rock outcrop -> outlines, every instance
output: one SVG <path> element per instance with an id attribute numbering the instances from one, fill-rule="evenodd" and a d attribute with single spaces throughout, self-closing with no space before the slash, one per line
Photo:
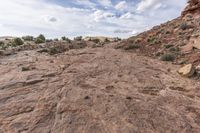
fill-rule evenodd
<path id="1" fill-rule="evenodd" d="M 182 13 L 182 16 L 184 16 L 188 14 L 197 15 L 199 16 L 200 14 L 200 0 L 189 0 L 188 3 L 188 5 Z"/>
<path id="2" fill-rule="evenodd" d="M 173 63 L 181 65 L 185 64 L 189 64 L 191 63 L 196 66 L 200 64 L 200 42 L 199 44 L 200 38 L 200 0 L 189 0 L 187 6 L 183 12 L 182 11 L 182 16 L 179 17 L 175 19 L 154 27 L 153 28 L 138 35 L 122 41 L 115 47 L 118 48 L 122 48 L 126 50 L 128 46 L 128 48 L 132 46 L 134 45 L 140 46 L 136 48 L 129 49 L 129 51 L 140 54 L 140 55 L 147 56 L 159 59 L 164 55 L 168 55 L 171 54 L 175 56 Z"/>
<path id="3" fill-rule="evenodd" d="M 161 62 L 157 60 L 142 56 L 137 56 L 136 54 L 114 49 L 109 44 L 102 48 L 95 48 L 75 49 L 53 56 L 43 53 L 39 53 L 35 51 L 22 51 L 13 56 L 4 57 L 0 58 L 0 88 L 0 133 L 147 133 L 177 132 L 186 133 L 198 133 L 200 130 L 200 106 L 199 102 L 200 94 L 199 85 L 194 81 L 186 78 L 182 78 L 176 71 L 178 67 L 169 63 Z"/>

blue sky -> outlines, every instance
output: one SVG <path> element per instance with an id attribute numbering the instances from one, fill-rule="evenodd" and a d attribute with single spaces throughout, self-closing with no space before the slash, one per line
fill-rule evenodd
<path id="1" fill-rule="evenodd" d="M 134 35 L 166 21 L 178 17 L 186 4 L 186 0 L 1 0 L 0 9 L 0 36 L 15 36 L 32 35 L 36 36 L 41 33 L 50 38 L 55 38 L 63 36 L 67 36 L 71 38 L 78 36 L 102 36 L 119 37 L 126 38 Z"/>

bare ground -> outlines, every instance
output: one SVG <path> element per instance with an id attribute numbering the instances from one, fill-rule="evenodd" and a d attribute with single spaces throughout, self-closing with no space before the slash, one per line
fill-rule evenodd
<path id="1" fill-rule="evenodd" d="M 80 50 L 71 50 L 65 53 L 54 56 L 38 53 L 35 51 L 26 51 L 10 56 L 0 58 L 0 133 L 141 133 L 160 133 L 169 132 L 178 133 L 182 132 L 193 133 L 198 133 L 200 130 L 200 86 L 198 82 L 193 80 L 181 77 L 177 73 L 178 66 L 130 53 L 108 47 L 102 48 L 87 48 Z"/>

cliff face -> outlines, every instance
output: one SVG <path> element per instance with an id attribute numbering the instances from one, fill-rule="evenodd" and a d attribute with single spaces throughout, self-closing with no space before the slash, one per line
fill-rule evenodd
<path id="1" fill-rule="evenodd" d="M 198 15 L 199 17 L 200 13 L 200 0 L 189 0 L 188 3 L 187 7 L 185 9 L 182 14 L 182 16 L 184 16 L 188 14 Z"/>

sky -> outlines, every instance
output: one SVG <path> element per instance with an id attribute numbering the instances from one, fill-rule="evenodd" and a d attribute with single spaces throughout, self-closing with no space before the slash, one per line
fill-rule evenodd
<path id="1" fill-rule="evenodd" d="M 0 0 L 0 36 L 18 36 L 31 35 L 36 36 L 39 34 L 44 34 L 48 38 L 58 38 L 62 36 L 66 36 L 70 38 L 77 36 L 102 36 L 117 37 L 126 38 L 137 34 L 163 22 L 173 19 L 179 16 L 186 5 L 186 0 Z"/>

